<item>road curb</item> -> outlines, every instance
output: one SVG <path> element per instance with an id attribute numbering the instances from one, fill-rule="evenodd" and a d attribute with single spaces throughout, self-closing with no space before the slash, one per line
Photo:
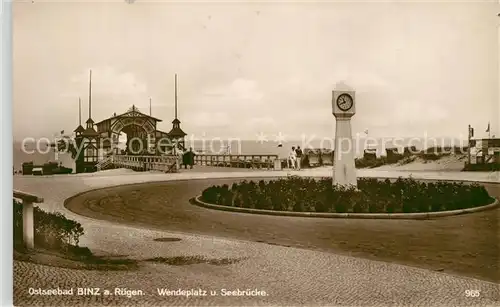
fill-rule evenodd
<path id="1" fill-rule="evenodd" d="M 412 219 L 416 220 L 423 219 L 427 219 L 458 215 L 483 211 L 494 209 L 499 206 L 499 200 L 495 198 L 494 202 L 490 204 L 478 207 L 464 209 L 445 211 L 422 213 L 342 213 L 329 213 L 307 212 L 302 212 L 280 211 L 257 209 L 233 207 L 211 204 L 201 200 L 201 196 L 198 196 L 193 199 L 193 203 L 198 206 L 210 209 L 232 212 L 267 215 L 282 216 L 307 217 L 328 218 L 342 218 L 365 219 Z"/>

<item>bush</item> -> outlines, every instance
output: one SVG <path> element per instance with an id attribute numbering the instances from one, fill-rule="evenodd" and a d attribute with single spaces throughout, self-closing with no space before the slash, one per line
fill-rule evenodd
<path id="1" fill-rule="evenodd" d="M 469 208 L 485 205 L 493 201 L 484 187 L 477 184 L 468 185 L 461 183 L 451 183 L 445 182 L 429 183 L 419 182 L 411 178 L 405 179 L 399 178 L 393 182 L 388 179 L 382 181 L 374 178 L 358 178 L 358 191 L 354 187 L 332 186 L 330 178 L 315 179 L 292 176 L 266 182 L 261 180 L 257 183 L 250 181 L 235 182 L 230 189 L 227 185 L 209 187 L 202 192 L 202 200 L 209 203 L 229 206 L 280 211 L 309 212 L 331 212 L 344 213 L 348 212 L 361 213 L 395 213 L 402 212 L 407 213 L 428 212 Z"/>
<path id="2" fill-rule="evenodd" d="M 405 157 L 401 160 L 399 162 L 400 165 L 404 165 L 409 164 L 415 161 L 417 157 L 413 155 L 405 155 Z"/>
<path id="3" fill-rule="evenodd" d="M 423 160 L 428 161 L 435 161 L 441 159 L 441 158 L 443 155 L 444 154 L 429 153 L 425 153 L 420 155 Z"/>
<path id="4" fill-rule="evenodd" d="M 80 237 L 84 234 L 84 230 L 80 223 L 73 220 L 68 219 L 60 213 L 49 213 L 35 206 L 33 214 L 34 216 L 34 238 L 36 246 L 52 250 L 65 251 L 73 250 L 78 247 Z M 15 247 L 20 247 L 23 242 L 23 235 L 22 204 L 15 200 L 13 200 L 14 210 L 14 243 Z"/>
<path id="5" fill-rule="evenodd" d="M 382 156 L 374 159 L 372 158 L 364 158 L 366 157 L 360 158 L 356 158 L 355 161 L 355 167 L 358 168 L 374 168 L 389 164 L 389 163 L 386 156 Z"/>

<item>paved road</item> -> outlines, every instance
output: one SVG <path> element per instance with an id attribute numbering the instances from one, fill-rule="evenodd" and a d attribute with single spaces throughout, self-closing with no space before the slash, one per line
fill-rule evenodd
<path id="1" fill-rule="evenodd" d="M 401 305 L 449 306 L 466 305 L 497 306 L 500 292 L 497 284 L 404 266 L 315 251 L 228 239 L 151 230 L 131 227 L 82 217 L 68 211 L 62 206 L 63 200 L 77 193 L 100 187 L 131 183 L 194 178 L 262 176 L 286 175 L 280 172 L 211 173 L 159 174 L 134 174 L 126 172 L 109 172 L 93 176 L 69 176 L 44 178 L 28 177 L 14 177 L 14 188 L 38 194 L 46 199 L 43 209 L 61 211 L 68 217 L 81 221 L 87 232 L 80 243 L 93 249 L 140 259 L 163 256 L 202 256 L 214 259 L 240 259 L 237 263 L 226 265 L 198 264 L 185 266 L 174 266 L 151 263 L 142 263 L 140 270 L 133 272 L 110 272 L 82 271 L 48 267 L 18 261 L 14 262 L 15 305 L 52 305 L 56 304 L 79 305 L 114 305 L 118 304 L 177 305 L 338 305 L 374 306 Z M 106 288 L 112 291 L 117 287 L 142 290 L 144 295 L 127 298 L 123 296 L 30 296 L 27 292 L 29 287 L 40 288 L 58 287 L 95 287 Z M 159 296 L 156 289 L 165 287 L 172 289 L 188 289 L 197 288 L 217 290 L 219 295 L 205 297 Z M 267 296 L 222 296 L 221 288 L 230 289 L 258 289 L 266 291 Z M 481 290 L 480 296 L 476 298 L 465 298 L 465 290 Z M 154 242 L 157 237 L 174 237 L 182 239 L 177 242 Z"/>
<path id="2" fill-rule="evenodd" d="M 192 205 L 189 201 L 193 196 L 201 194 L 202 190 L 209 186 L 226 184 L 230 186 L 239 179 L 206 179 L 200 180 L 162 182 L 120 186 L 102 189 L 74 197 L 65 206 L 70 210 L 81 215 L 141 227 L 235 239 L 318 250 L 432 269 L 492 281 L 500 281 L 500 253 L 498 242 L 500 227 L 500 209 L 492 210 L 470 214 L 427 220 L 336 219 L 324 218 L 304 218 L 237 213 L 208 209 Z M 500 184 L 485 184 L 491 195 L 500 196 Z"/>

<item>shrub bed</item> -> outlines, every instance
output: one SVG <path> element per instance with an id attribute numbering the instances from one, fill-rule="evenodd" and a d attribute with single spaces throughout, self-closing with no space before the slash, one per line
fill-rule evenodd
<path id="1" fill-rule="evenodd" d="M 354 213 L 411 213 L 445 211 L 476 207 L 491 204 L 494 200 L 482 185 L 475 184 L 442 182 L 428 183 L 417 181 L 411 178 L 407 179 L 399 178 L 393 182 L 388 179 L 382 181 L 377 179 L 367 178 L 358 179 L 358 191 L 354 187 L 332 186 L 330 178 L 315 179 L 294 176 L 286 178 L 268 181 L 244 181 L 234 184 L 230 187 L 226 185 L 209 187 L 202 192 L 201 200 L 208 203 L 226 206 L 281 211 L 308 212 Z"/>
<path id="2" fill-rule="evenodd" d="M 58 251 L 76 255 L 91 255 L 90 251 L 86 248 L 78 246 L 79 238 L 84 234 L 84 230 L 80 223 L 73 220 L 68 219 L 60 213 L 49 213 L 35 206 L 33 214 L 34 216 L 34 234 L 35 246 L 44 249 Z M 13 212 L 14 216 L 14 249 L 23 249 L 23 231 L 22 204 L 14 199 L 13 202 L 14 208 Z"/>
<path id="3" fill-rule="evenodd" d="M 389 164 L 393 164 L 388 161 L 386 156 L 382 156 L 374 159 L 372 158 L 356 158 L 355 161 L 355 167 L 358 168 L 374 168 Z"/>

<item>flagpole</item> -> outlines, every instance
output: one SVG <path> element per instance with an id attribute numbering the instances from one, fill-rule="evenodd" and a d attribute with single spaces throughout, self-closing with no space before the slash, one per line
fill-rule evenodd
<path id="1" fill-rule="evenodd" d="M 175 74 L 175 119 L 177 119 L 177 74 Z"/>
<path id="2" fill-rule="evenodd" d="M 79 96 L 79 125 L 81 125 L 81 99 Z"/>
<path id="3" fill-rule="evenodd" d="M 471 131 L 471 126 L 469 123 L 468 128 L 468 147 L 467 145 L 468 149 L 468 163 L 470 166 L 471 160 L 471 136 L 472 138 Z"/>
<path id="4" fill-rule="evenodd" d="M 366 142 L 368 141 L 368 129 L 364 129 L 366 130 L 364 131 L 366 136 L 365 139 L 365 144 L 366 146 Z M 370 149 L 367 145 L 365 148 L 366 149 Z"/>

